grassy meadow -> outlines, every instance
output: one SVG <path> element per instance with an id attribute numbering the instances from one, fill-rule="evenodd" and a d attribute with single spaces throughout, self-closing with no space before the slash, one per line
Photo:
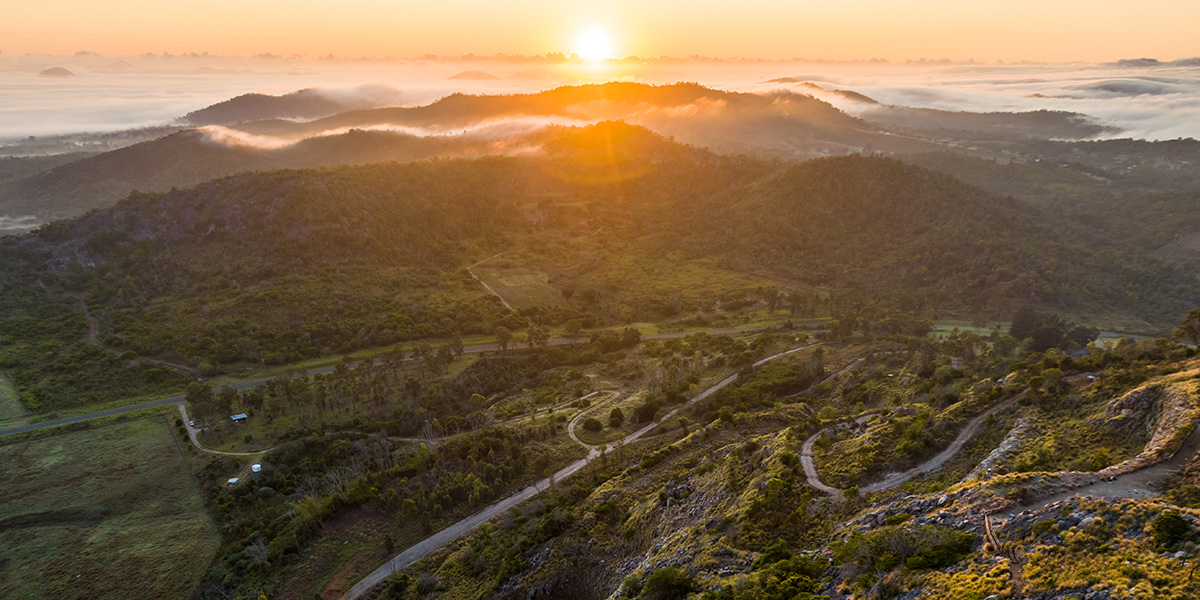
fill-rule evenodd
<path id="1" fill-rule="evenodd" d="M 218 546 L 217 532 L 180 451 L 164 419 L 150 418 L 104 427 L 0 446 L 0 483 L 5 492 L 0 498 L 0 597 L 36 599 L 101 598 L 185 598 L 207 568 Z"/>

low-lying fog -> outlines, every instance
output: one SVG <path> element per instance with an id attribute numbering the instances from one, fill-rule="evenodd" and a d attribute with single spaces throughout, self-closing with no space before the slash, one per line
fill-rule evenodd
<path id="1" fill-rule="evenodd" d="M 837 95 L 823 94 L 801 84 L 809 81 L 825 88 L 855 91 L 886 104 L 971 112 L 1057 110 L 1082 113 L 1122 130 L 1109 136 L 1153 139 L 1200 138 L 1200 60 L 1161 63 L 1146 60 L 1097 65 L 782 62 L 671 60 L 594 65 L 580 62 L 473 60 L 346 61 L 342 60 L 240 59 L 204 57 L 107 57 L 90 55 L 65 57 L 0 55 L 0 144 L 30 137 L 89 132 L 107 132 L 169 124 L 187 113 L 246 93 L 283 94 L 306 88 L 318 88 L 341 98 L 363 96 L 373 105 L 418 106 L 454 92 L 495 94 L 538 91 L 559 86 L 616 79 L 654 83 L 692 81 L 722 89 L 757 92 L 785 89 L 814 94 L 853 114 L 870 107 Z"/>

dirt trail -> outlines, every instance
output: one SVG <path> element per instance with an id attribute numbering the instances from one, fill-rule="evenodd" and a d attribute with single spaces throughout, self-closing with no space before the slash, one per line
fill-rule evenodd
<path id="1" fill-rule="evenodd" d="M 192 425 L 187 412 L 184 400 L 178 400 L 177 405 L 189 437 L 193 445 L 200 450 L 207 453 L 231 456 L 259 456 L 269 452 L 275 449 L 275 447 L 253 452 L 231 452 L 214 450 L 204 447 L 198 440 L 197 435 L 201 430 L 194 427 Z"/>
<path id="2" fill-rule="evenodd" d="M 122 350 L 104 344 L 99 341 L 98 321 L 91 313 L 85 300 L 81 294 L 70 292 L 66 292 L 68 296 L 74 298 L 79 304 L 88 326 L 87 340 L 89 345 L 98 347 L 111 354 L 118 356 L 122 354 Z M 156 365 L 180 370 L 194 376 L 200 376 L 200 371 L 188 365 L 171 361 L 149 357 L 141 356 L 141 360 Z M 50 290 L 39 281 L 43 289 Z"/>
<path id="3" fill-rule="evenodd" d="M 1169 459 L 1144 468 L 1117 476 L 1112 481 L 1102 480 L 1093 484 L 1061 492 L 1036 501 L 1033 505 L 1020 507 L 1022 511 L 1034 511 L 1050 504 L 1076 496 L 1098 498 L 1125 499 L 1142 499 L 1154 497 L 1162 494 L 1161 484 L 1169 476 L 1188 465 L 1197 455 L 1200 450 L 1200 427 L 1195 427 L 1176 451 Z"/>
<path id="4" fill-rule="evenodd" d="M 611 396 L 604 401 L 587 410 L 582 411 L 573 418 L 568 425 L 568 434 L 571 439 L 589 451 L 588 458 L 590 460 L 599 456 L 601 449 L 607 447 L 609 444 L 591 445 L 586 443 L 579 439 L 575 431 L 576 425 L 584 415 L 594 412 L 601 414 L 598 410 L 602 407 L 621 398 L 620 392 L 610 391 Z"/>
<path id="5" fill-rule="evenodd" d="M 984 424 L 988 416 L 1010 407 L 1017 401 L 1018 397 L 1014 397 L 994 407 L 970 421 L 947 448 L 930 459 L 906 471 L 887 475 L 881 480 L 861 487 L 860 490 L 865 493 L 876 492 L 890 489 L 918 477 L 938 470 L 947 462 L 959 453 Z M 814 434 L 807 439 L 802 447 L 801 459 L 809 485 L 830 494 L 837 494 L 838 490 L 821 482 L 813 459 L 813 445 L 818 438 L 831 429 L 827 428 Z"/>
<path id="6" fill-rule="evenodd" d="M 477 266 L 483 263 L 507 253 L 509 251 L 504 251 L 479 261 L 467 267 L 468 273 L 490 293 L 500 299 L 502 303 L 509 311 L 516 312 L 506 299 L 475 274 L 472 269 Z"/>

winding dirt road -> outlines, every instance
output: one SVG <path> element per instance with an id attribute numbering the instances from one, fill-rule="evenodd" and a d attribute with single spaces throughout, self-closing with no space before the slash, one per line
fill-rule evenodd
<path id="1" fill-rule="evenodd" d="M 988 417 L 1012 406 L 1017 400 L 1019 395 L 1001 403 L 974 418 L 961 430 L 956 438 L 944 450 L 928 460 L 904 472 L 889 474 L 879 481 L 861 487 L 860 491 L 864 493 L 877 492 L 893 488 L 918 477 L 939 470 L 952 458 L 957 455 L 982 427 Z M 820 481 L 813 454 L 813 448 L 816 440 L 831 429 L 825 428 L 812 435 L 804 442 L 801 452 L 801 460 L 807 482 L 811 486 L 831 495 L 840 495 L 841 490 L 827 485 Z"/>
<path id="2" fill-rule="evenodd" d="M 1134 471 L 1114 476 L 1113 480 L 1102 480 L 1096 483 L 1061 492 L 1036 501 L 1033 505 L 1020 507 L 1022 511 L 1034 511 L 1050 504 L 1076 496 L 1097 498 L 1120 499 L 1140 499 L 1151 498 L 1162 494 L 1161 485 L 1166 478 L 1189 464 L 1200 451 L 1200 427 L 1195 427 L 1173 455 L 1166 460 Z"/>
<path id="3" fill-rule="evenodd" d="M 431 552 L 528 499 L 549 488 L 551 481 L 561 481 L 583 468 L 599 455 L 599 450 L 589 446 L 590 450 L 588 456 L 572 463 L 555 473 L 553 477 L 544 479 L 432 535 L 398 554 L 384 564 L 361 579 L 342 595 L 338 600 L 355 600 L 400 570 L 413 564 Z M 737 379 L 737 373 L 720 381 L 661 417 L 625 437 L 623 441 L 627 444 L 634 442 L 658 425 L 671 418 L 681 410 L 710 396 Z M 773 355 L 756 362 L 753 366 L 760 366 L 765 363 L 815 345 L 809 344 Z"/>

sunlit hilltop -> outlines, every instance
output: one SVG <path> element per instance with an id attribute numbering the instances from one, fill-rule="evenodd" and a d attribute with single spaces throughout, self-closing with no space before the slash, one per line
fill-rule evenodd
<path id="1" fill-rule="evenodd" d="M 184 2 L 12 0 L 0 18 L 0 598 L 266 600 L 1194 600 L 1200 592 L 1200 267 L 1200 2 L 1177 0 L 1062 2 L 616 0 Z"/>

